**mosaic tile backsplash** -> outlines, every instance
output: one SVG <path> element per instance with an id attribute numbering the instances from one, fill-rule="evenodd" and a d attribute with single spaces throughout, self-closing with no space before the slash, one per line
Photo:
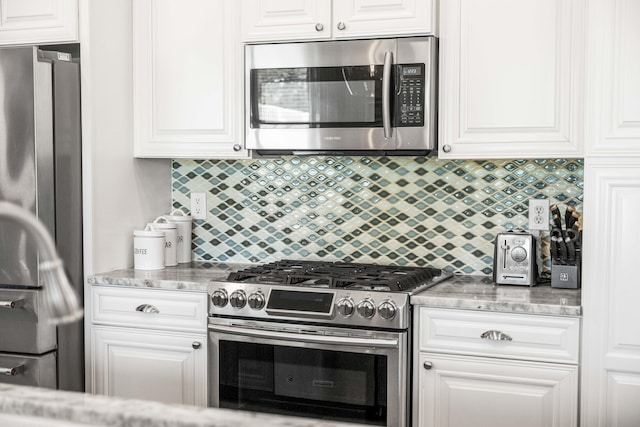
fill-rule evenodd
<path id="1" fill-rule="evenodd" d="M 244 263 L 261 263 L 284 259 L 306 259 L 385 264 L 431 266 L 465 274 L 492 275 L 494 237 L 501 231 L 528 227 L 528 199 L 545 198 L 560 206 L 562 213 L 569 204 L 581 212 L 583 197 L 583 161 L 578 159 L 512 160 L 487 161 L 451 160 L 417 157 L 358 157 L 320 156 L 244 161 L 210 160 L 174 160 L 172 169 L 173 207 L 190 210 L 190 192 L 207 192 L 208 221 L 194 221 L 193 236 L 194 259 Z"/>

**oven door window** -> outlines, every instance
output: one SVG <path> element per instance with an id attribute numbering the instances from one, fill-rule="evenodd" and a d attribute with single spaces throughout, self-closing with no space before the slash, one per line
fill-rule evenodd
<path id="1" fill-rule="evenodd" d="M 219 341 L 220 381 L 219 387 L 220 407 L 317 418 L 339 421 L 347 421 L 378 425 L 386 425 L 387 404 L 386 399 L 386 389 L 387 363 L 386 356 L 369 354 L 344 352 L 231 341 Z"/>
<path id="2" fill-rule="evenodd" d="M 250 70 L 251 114 L 251 128 L 266 128 L 289 127 L 303 128 L 382 127 L 382 66 L 378 65 L 364 66 L 298 68 L 256 69 Z"/>

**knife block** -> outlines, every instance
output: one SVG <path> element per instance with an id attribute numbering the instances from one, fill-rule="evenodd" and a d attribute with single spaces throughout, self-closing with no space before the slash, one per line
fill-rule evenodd
<path id="1" fill-rule="evenodd" d="M 551 288 L 575 289 L 579 289 L 581 282 L 581 269 L 580 260 L 578 259 L 573 265 L 552 263 L 551 272 Z"/>

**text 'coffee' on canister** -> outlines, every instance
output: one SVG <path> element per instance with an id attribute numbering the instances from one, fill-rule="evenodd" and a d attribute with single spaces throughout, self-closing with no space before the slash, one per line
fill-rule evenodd
<path id="1" fill-rule="evenodd" d="M 134 269 L 141 270 L 157 270 L 165 268 L 165 232 L 153 229 L 149 223 L 144 230 L 134 230 L 133 235 Z"/>

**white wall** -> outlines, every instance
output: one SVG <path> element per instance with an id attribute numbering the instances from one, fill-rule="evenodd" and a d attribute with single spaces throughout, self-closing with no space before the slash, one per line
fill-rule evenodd
<path id="1" fill-rule="evenodd" d="M 133 266 L 132 247 L 132 230 L 140 228 L 160 214 L 168 213 L 171 207 L 170 159 L 133 159 L 132 98 L 132 53 L 131 0 L 80 0 L 80 30 L 82 73 L 82 94 L 84 169 L 85 253 L 85 271 L 87 275 Z"/>

